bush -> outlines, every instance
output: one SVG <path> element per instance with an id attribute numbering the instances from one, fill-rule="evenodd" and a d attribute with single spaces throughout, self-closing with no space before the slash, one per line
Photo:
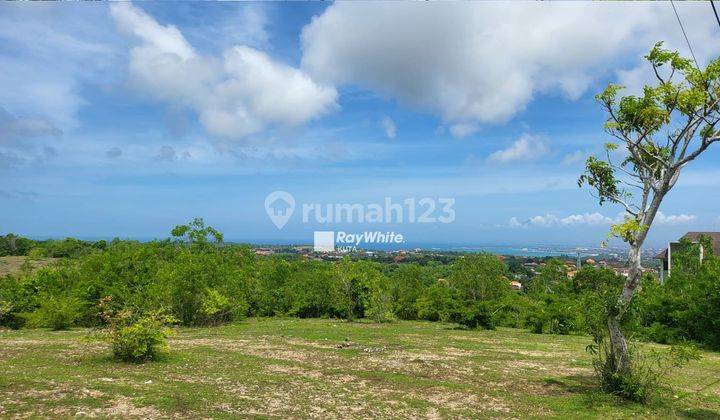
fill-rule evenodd
<path id="1" fill-rule="evenodd" d="M 526 323 L 530 329 L 531 332 L 535 334 L 542 334 L 544 330 L 544 327 L 547 321 L 547 316 L 546 316 L 544 308 L 539 305 L 539 306 L 529 313 L 527 317 Z"/>
<path id="2" fill-rule="evenodd" d="M 480 327 L 484 329 L 494 329 L 495 327 L 492 317 L 491 305 L 488 302 L 483 301 L 479 302 L 475 302 L 466 307 L 463 307 L 453 314 L 453 321 L 458 323 L 466 328 L 473 329 Z"/>
<path id="3" fill-rule="evenodd" d="M 581 325 L 582 322 L 579 315 L 580 309 L 575 302 L 569 299 L 564 299 L 554 299 L 547 307 L 547 331 L 551 334 L 556 334 L 565 335 L 582 330 Z"/>
<path id="4" fill-rule="evenodd" d="M 593 363 L 594 368 L 602 389 L 607 392 L 635 402 L 646 403 L 658 390 L 672 370 L 686 364 L 691 360 L 696 360 L 700 358 L 696 348 L 685 344 L 673 346 L 668 350 L 663 352 L 651 350 L 646 354 L 642 354 L 637 347 L 629 346 L 630 365 L 629 369 L 617 371 L 616 363 L 610 351 L 610 346 L 601 338 L 596 338 L 595 344 L 588 346 L 587 350 L 596 357 Z"/>
<path id="5" fill-rule="evenodd" d="M 128 315 L 120 316 L 117 323 L 111 325 L 109 335 L 112 345 L 113 354 L 115 358 L 122 361 L 138 363 L 156 359 L 158 355 L 167 350 L 167 339 L 172 331 L 167 326 L 176 320 L 160 311 L 156 311 L 141 317 L 135 322 L 123 325 L 122 319 L 127 319 Z"/>
<path id="6" fill-rule="evenodd" d="M 81 315 L 81 309 L 82 303 L 78 298 L 71 296 L 46 296 L 40 300 L 40 305 L 38 309 L 27 316 L 29 325 L 35 327 L 45 327 L 54 330 L 65 330 L 73 326 Z"/>
<path id="7" fill-rule="evenodd" d="M 14 306 L 8 301 L 0 300 L 0 327 L 8 327 L 14 329 L 19 329 L 23 324 L 23 319 L 16 314 Z"/>
<path id="8" fill-rule="evenodd" d="M 417 313 L 418 318 L 430 321 L 448 321 L 452 312 L 455 303 L 453 299 L 451 291 L 448 287 L 441 283 L 435 283 L 426 289 L 421 297 L 416 301 Z"/>
<path id="9" fill-rule="evenodd" d="M 507 295 L 501 300 L 497 304 L 493 315 L 493 319 L 496 325 L 500 326 L 516 328 L 524 328 L 529 315 L 535 310 L 537 303 L 526 294 L 521 292 L 515 292 Z"/>
<path id="10" fill-rule="evenodd" d="M 372 290 L 367 300 L 367 303 L 365 311 L 365 316 L 378 323 L 385 322 L 390 322 L 395 320 L 395 315 L 393 311 L 392 300 L 390 295 L 388 292 L 381 290 Z"/>
<path id="11" fill-rule="evenodd" d="M 233 319 L 242 318 L 247 310 L 247 304 L 235 302 L 235 306 L 230 299 L 214 289 L 208 288 L 202 300 L 201 319 L 197 322 L 207 325 L 217 325 L 232 321 Z"/>

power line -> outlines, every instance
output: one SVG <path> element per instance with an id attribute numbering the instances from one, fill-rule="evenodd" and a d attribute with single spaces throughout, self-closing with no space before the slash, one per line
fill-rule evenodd
<path id="1" fill-rule="evenodd" d="M 676 16 L 678 22 L 680 26 L 682 32 L 694 61 L 697 68 L 699 69 L 699 66 L 692 48 L 689 40 L 686 34 L 685 30 L 678 13 L 675 7 L 673 0 L 670 0 L 671 5 Z"/>
<path id="2" fill-rule="evenodd" d="M 711 5 L 715 16 L 718 24 L 720 27 L 720 18 L 718 15 L 718 13 L 714 4 L 713 0 L 710 0 L 710 3 Z"/>

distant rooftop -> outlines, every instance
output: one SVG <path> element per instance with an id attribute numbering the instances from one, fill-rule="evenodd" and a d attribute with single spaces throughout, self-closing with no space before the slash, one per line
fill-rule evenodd
<path id="1" fill-rule="evenodd" d="M 713 245 L 713 254 L 720 257 L 720 232 L 688 232 L 680 239 L 685 239 L 691 242 L 698 242 L 701 236 L 706 236 L 711 238 Z M 668 251 L 667 248 L 661 252 L 654 257 L 658 259 L 667 260 Z"/>

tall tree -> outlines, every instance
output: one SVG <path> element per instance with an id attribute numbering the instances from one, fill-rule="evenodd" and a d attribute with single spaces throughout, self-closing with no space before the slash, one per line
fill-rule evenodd
<path id="1" fill-rule="evenodd" d="M 634 295 L 642 276 L 641 259 L 642 246 L 663 200 L 676 183 L 684 167 L 707 150 L 710 145 L 719 141 L 720 58 L 710 62 L 704 70 L 695 67 L 693 61 L 663 48 L 659 41 L 645 57 L 651 66 L 656 82 L 645 87 L 641 96 L 619 96 L 623 86 L 611 84 L 596 97 L 608 114 L 604 130 L 618 141 L 606 144 L 605 158 L 588 157 L 585 170 L 578 182 L 580 186 L 586 184 L 593 189 L 601 205 L 607 202 L 623 205 L 625 212 L 625 221 L 612 226 L 610 234 L 629 244 L 629 274 L 615 306 L 610 311 L 607 323 L 615 371 L 621 372 L 632 368 L 626 340 L 621 328 L 621 319 Z M 616 163 L 612 157 L 618 147 L 625 157 Z"/>

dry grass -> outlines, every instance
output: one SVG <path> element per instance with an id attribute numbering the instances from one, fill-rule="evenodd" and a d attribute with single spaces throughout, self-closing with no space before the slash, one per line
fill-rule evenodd
<path id="1" fill-rule="evenodd" d="M 8 274 L 13 274 L 21 271 L 23 264 L 28 263 L 31 270 L 50 265 L 56 260 L 52 258 L 33 259 L 33 260 L 23 256 L 6 256 L 4 257 L 0 257 L 0 277 L 4 276 Z"/>
<path id="2" fill-rule="evenodd" d="M 720 417 L 720 396 L 717 385 L 696 393 L 701 386 L 720 376 L 720 357 L 713 352 L 672 378 L 673 391 L 665 390 L 648 406 L 627 403 L 598 392 L 594 385 L 589 357 L 584 351 L 587 337 L 535 335 L 520 330 L 462 331 L 440 323 L 406 322 L 379 325 L 328 320 L 254 319 L 235 325 L 213 328 L 181 329 L 171 343 L 172 352 L 160 361 L 138 365 L 118 363 L 110 359 L 106 344 L 84 340 L 87 331 L 53 332 L 34 330 L 0 332 L 0 416 L 17 417 L 94 416 L 124 418 L 199 417 L 383 418 L 571 417 Z"/>

